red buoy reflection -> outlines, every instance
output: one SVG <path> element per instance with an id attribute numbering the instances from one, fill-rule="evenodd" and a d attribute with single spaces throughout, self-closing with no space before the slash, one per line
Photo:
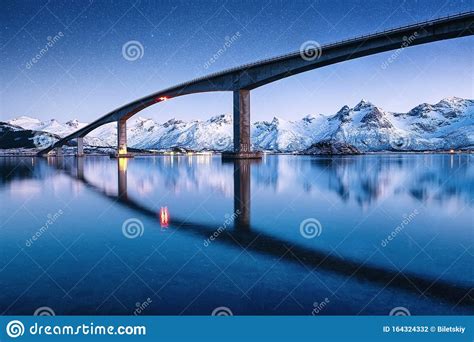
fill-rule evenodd
<path id="1" fill-rule="evenodd" d="M 166 207 L 161 207 L 159 216 L 161 228 L 167 228 L 169 223 L 169 215 L 168 208 Z"/>

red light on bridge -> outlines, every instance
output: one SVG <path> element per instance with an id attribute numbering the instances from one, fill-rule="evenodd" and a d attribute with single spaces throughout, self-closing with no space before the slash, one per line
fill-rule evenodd
<path id="1" fill-rule="evenodd" d="M 168 100 L 168 97 L 164 96 L 159 98 L 160 101 L 164 101 Z"/>
<path id="2" fill-rule="evenodd" d="M 168 208 L 166 207 L 161 207 L 159 216 L 161 228 L 167 228 L 169 223 L 169 215 Z"/>

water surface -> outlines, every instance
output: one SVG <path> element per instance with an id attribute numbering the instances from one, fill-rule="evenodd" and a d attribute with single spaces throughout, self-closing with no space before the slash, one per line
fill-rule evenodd
<path id="1" fill-rule="evenodd" d="M 39 307 L 48 306 L 58 314 L 124 315 L 141 314 L 211 314 L 216 308 L 225 307 L 236 315 L 264 314 L 387 315 L 395 307 L 403 307 L 413 315 L 453 315 L 474 313 L 473 224 L 474 170 L 471 155 L 374 155 L 345 157 L 267 156 L 260 162 L 222 162 L 220 156 L 164 156 L 114 160 L 107 157 L 19 158 L 0 158 L 0 242 L 0 313 L 5 314 L 31 314 Z"/>

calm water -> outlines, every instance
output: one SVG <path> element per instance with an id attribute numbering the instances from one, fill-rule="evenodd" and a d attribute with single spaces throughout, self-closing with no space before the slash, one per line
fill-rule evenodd
<path id="1" fill-rule="evenodd" d="M 39 307 L 47 306 L 59 314 L 135 314 L 140 307 L 142 314 L 210 314 L 215 309 L 232 311 L 234 315 L 265 314 L 339 315 L 360 314 L 387 315 L 395 307 L 402 307 L 414 314 L 474 314 L 474 234 L 473 229 L 474 169 L 472 155 L 372 155 L 337 158 L 290 156 L 268 156 L 261 162 L 222 162 L 219 156 L 174 156 L 142 157 L 119 161 L 103 157 L 37 159 L 33 158 L 0 158 L 0 244 L 0 313 L 5 314 L 31 314 Z"/>

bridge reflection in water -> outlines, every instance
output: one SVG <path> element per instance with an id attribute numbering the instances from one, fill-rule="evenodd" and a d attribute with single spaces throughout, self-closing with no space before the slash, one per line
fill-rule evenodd
<path id="1" fill-rule="evenodd" d="M 117 194 L 120 199 L 124 200 L 128 200 L 127 181 L 127 175 L 128 159 L 123 158 L 119 158 L 118 160 L 117 158 L 118 179 Z"/>
<path id="2" fill-rule="evenodd" d="M 386 287 L 392 287 L 404 290 L 416 295 L 421 292 L 426 296 L 453 303 L 457 305 L 471 307 L 474 303 L 474 298 L 469 295 L 472 290 L 470 287 L 462 286 L 440 279 L 435 279 L 406 271 L 393 270 L 385 267 L 372 265 L 344 258 L 313 247 L 308 247 L 294 243 L 266 233 L 257 227 L 252 227 L 251 220 L 251 175 L 252 165 L 259 161 L 243 160 L 222 161 L 233 164 L 234 196 L 234 210 L 237 214 L 233 229 L 228 229 L 216 239 L 217 243 L 227 244 L 253 252 L 278 258 L 283 262 L 291 262 L 309 267 L 312 272 L 323 270 L 377 284 Z M 127 175 L 128 159 L 117 159 L 118 184 L 117 189 L 117 195 L 113 195 L 89 182 L 84 175 L 84 158 L 76 158 L 76 170 L 71 169 L 69 164 L 64 162 L 63 158 L 55 158 L 55 166 L 78 180 L 89 188 L 107 197 L 115 202 L 150 218 L 157 219 L 156 211 L 148 208 L 128 196 L 127 187 Z M 171 211 L 170 215 L 169 226 L 180 231 L 206 239 L 216 231 L 217 225 L 193 222 L 181 218 Z"/>
<path id="3" fill-rule="evenodd" d="M 235 224 L 237 228 L 248 230 L 250 229 L 251 198 L 251 163 L 259 163 L 259 160 L 245 159 L 241 159 L 233 161 L 234 169 L 233 175 L 234 191 L 234 206 Z"/>
<path id="4" fill-rule="evenodd" d="M 233 164 L 234 206 L 235 228 L 239 229 L 250 230 L 251 196 L 251 164 L 261 162 L 257 159 L 238 159 L 236 160 L 224 160 L 223 163 L 229 163 Z M 124 201 L 128 201 L 127 180 L 127 175 L 128 159 L 124 158 L 117 158 L 117 165 L 118 175 L 117 194 L 118 198 Z M 84 162 L 83 158 L 77 158 L 77 174 L 79 179 L 84 180 Z"/>

